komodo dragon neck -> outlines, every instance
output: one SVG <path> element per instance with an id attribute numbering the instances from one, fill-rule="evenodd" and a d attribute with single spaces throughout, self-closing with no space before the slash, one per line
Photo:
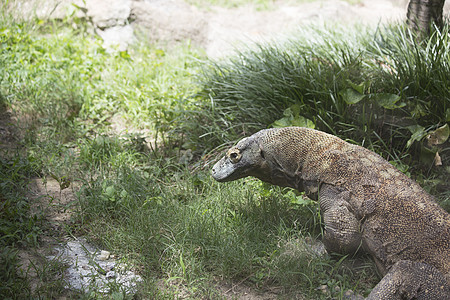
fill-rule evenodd
<path id="1" fill-rule="evenodd" d="M 289 127 L 285 128 L 264 130 L 260 131 L 260 147 L 264 152 L 266 160 L 271 168 L 271 179 L 257 177 L 261 174 L 252 175 L 261 179 L 277 185 L 286 186 L 302 191 L 306 191 L 313 194 L 317 191 L 318 182 L 322 181 L 322 176 L 330 166 L 332 162 L 326 158 L 335 151 L 349 151 L 355 147 L 332 135 L 322 132 L 307 128 L 294 128 Z"/>

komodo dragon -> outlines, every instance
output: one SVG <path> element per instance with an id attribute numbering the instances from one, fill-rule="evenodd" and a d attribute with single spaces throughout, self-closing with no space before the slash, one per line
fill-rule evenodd
<path id="1" fill-rule="evenodd" d="M 216 163 L 212 170 L 213 178 L 221 182 L 230 181 L 249 176 L 254 176 L 265 182 L 306 192 L 309 196 L 318 197 L 325 225 L 323 239 L 327 251 L 351 255 L 361 248 L 372 256 L 380 273 L 384 276 L 371 292 L 367 299 L 450 299 L 450 215 L 437 204 L 431 195 L 377 154 L 359 146 L 350 144 L 332 135 L 312 129 L 296 127 L 261 130 L 247 138 L 242 139 L 237 145 L 228 150 L 225 157 Z"/>

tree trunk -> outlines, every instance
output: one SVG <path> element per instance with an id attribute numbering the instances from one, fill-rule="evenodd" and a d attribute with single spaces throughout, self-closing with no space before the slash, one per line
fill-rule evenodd
<path id="1" fill-rule="evenodd" d="M 445 0 L 410 0 L 407 11 L 407 23 L 412 29 L 421 34 L 428 34 L 432 23 L 434 23 L 440 28 L 443 24 L 443 8 Z"/>

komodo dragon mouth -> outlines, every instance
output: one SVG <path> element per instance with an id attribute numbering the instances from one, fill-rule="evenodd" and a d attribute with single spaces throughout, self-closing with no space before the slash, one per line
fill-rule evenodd
<path id="1" fill-rule="evenodd" d="M 367 299 L 450 299 L 450 215 L 435 202 L 434 198 L 413 181 L 380 156 L 362 147 L 350 144 L 332 135 L 312 129 L 297 127 L 266 129 L 240 141 L 225 154 L 212 168 L 212 177 L 219 182 L 231 181 L 252 175 L 264 181 L 281 186 L 286 186 L 318 196 L 324 222 L 323 242 L 328 252 L 338 252 L 344 254 L 350 254 L 360 250 L 367 252 L 372 256 L 383 278 L 372 291 Z"/>

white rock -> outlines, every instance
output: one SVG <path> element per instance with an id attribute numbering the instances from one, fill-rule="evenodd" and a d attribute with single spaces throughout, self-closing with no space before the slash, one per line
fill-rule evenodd
<path id="1" fill-rule="evenodd" d="M 91 17 L 93 22 L 97 27 L 102 29 L 115 26 L 122 26 L 126 24 L 131 12 L 130 4 L 130 0 L 86 0 L 87 15 Z"/>
<path id="2" fill-rule="evenodd" d="M 132 26 L 130 24 L 125 26 L 116 26 L 104 29 L 105 30 L 97 30 L 97 32 L 103 40 L 103 46 L 106 50 L 110 52 L 119 51 L 126 51 L 129 45 L 134 42 L 135 39 Z"/>
<path id="3" fill-rule="evenodd" d="M 68 265 L 65 278 L 68 287 L 78 290 L 82 290 L 86 292 L 95 290 L 101 293 L 108 293 L 110 282 L 113 281 L 121 286 L 128 295 L 132 295 L 136 293 L 137 283 L 143 281 L 142 277 L 129 270 L 132 268 L 128 265 L 123 263 L 118 264 L 114 261 L 108 261 L 100 260 L 100 258 L 111 259 L 111 254 L 107 251 L 100 251 L 100 255 L 94 258 L 95 254 L 99 251 L 89 244 L 83 239 L 69 242 L 65 245 L 55 249 L 56 254 L 48 257 L 48 259 L 55 260 L 60 260 Z"/>
<path id="4" fill-rule="evenodd" d="M 98 260 L 103 261 L 109 259 L 110 255 L 110 252 L 103 250 L 102 250 L 100 255 L 97 258 Z"/>
<path id="5" fill-rule="evenodd" d="M 108 279 L 112 279 L 116 278 L 116 274 L 115 271 L 109 271 L 108 273 L 107 271 L 106 278 Z"/>

